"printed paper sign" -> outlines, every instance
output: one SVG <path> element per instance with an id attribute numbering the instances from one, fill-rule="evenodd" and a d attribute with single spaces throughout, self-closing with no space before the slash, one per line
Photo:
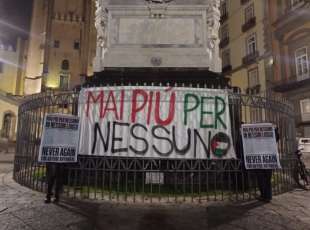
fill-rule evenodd
<path id="1" fill-rule="evenodd" d="M 186 159 L 223 159 L 236 158 L 232 142 L 230 117 L 228 99 L 228 93 L 224 90 L 181 88 L 147 87 L 126 87 L 111 87 L 89 88 L 81 90 L 79 98 L 79 116 L 81 120 L 81 138 L 79 150 L 80 154 L 89 155 L 131 157 L 136 157 Z"/>
<path id="2" fill-rule="evenodd" d="M 259 124 L 243 124 L 241 130 L 243 143 L 244 157 L 245 165 L 246 169 L 274 169 L 281 168 L 277 146 L 275 134 L 275 127 L 270 123 L 261 123 Z"/>
<path id="3" fill-rule="evenodd" d="M 146 172 L 145 177 L 145 184 L 164 184 L 164 173 L 160 172 Z"/>
<path id="4" fill-rule="evenodd" d="M 79 118 L 75 116 L 70 115 L 56 114 L 46 114 L 44 121 L 43 132 L 41 142 L 38 162 L 47 162 L 64 163 L 77 162 L 77 156 L 79 141 Z"/>

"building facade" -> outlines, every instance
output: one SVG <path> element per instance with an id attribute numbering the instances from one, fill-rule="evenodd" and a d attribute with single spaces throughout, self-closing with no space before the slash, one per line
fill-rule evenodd
<path id="1" fill-rule="evenodd" d="M 268 73 L 269 63 L 265 61 L 271 56 L 270 48 L 268 46 L 268 42 L 267 22 L 266 24 L 267 16 L 266 7 L 268 6 L 266 1 L 242 0 L 223 0 L 221 3 L 221 23 L 220 36 L 221 40 L 220 45 L 223 67 L 222 71 L 225 75 L 230 76 L 233 85 L 239 86 L 244 93 L 255 94 L 259 94 L 268 90 L 267 82 L 268 78 Z"/>
<path id="2" fill-rule="evenodd" d="M 18 112 L 18 107 L 21 100 L 21 96 L 24 92 L 24 73 L 26 58 L 27 42 L 17 38 L 16 44 L 10 44 L 4 43 L 0 41 L 0 139 L 13 140 L 16 138 L 16 131 L 17 127 L 16 120 Z"/>
<path id="3" fill-rule="evenodd" d="M 95 8 L 95 1 L 91 0 L 34 0 L 32 13 L 31 28 L 29 35 L 29 42 L 24 42 L 19 38 L 17 44 L 4 44 L 0 42 L 0 138 L 8 140 L 15 140 L 16 136 L 18 107 L 25 96 L 48 90 L 70 90 L 84 82 L 85 76 L 91 76 L 93 72 L 92 64 L 96 51 Z"/>
<path id="4" fill-rule="evenodd" d="M 268 22 L 268 1 L 246 0 L 221 0 L 221 7 L 220 50 L 222 58 L 222 71 L 225 76 L 230 77 L 232 85 L 240 88 L 242 93 L 254 95 L 262 95 L 266 96 L 271 94 L 270 85 L 270 80 L 272 77 L 272 67 L 273 63 L 270 40 L 271 42 L 270 26 Z M 253 111 L 249 112 L 252 121 L 264 119 L 262 111 Z"/>
<path id="5" fill-rule="evenodd" d="M 296 119 L 297 135 L 300 137 L 310 137 L 310 12 L 310 0 L 279 0 L 277 1 L 269 0 L 270 10 L 270 18 L 272 26 L 272 44 L 274 56 L 274 72 L 273 85 L 274 90 L 281 93 L 293 103 L 296 113 Z"/>
<path id="6" fill-rule="evenodd" d="M 28 59 L 26 71 L 25 92 L 27 95 L 40 92 L 47 89 L 60 90 L 66 90 L 71 89 L 81 84 L 86 76 L 92 75 L 92 64 L 96 49 L 96 32 L 94 24 L 95 2 L 91 0 L 34 0 L 29 43 Z"/>

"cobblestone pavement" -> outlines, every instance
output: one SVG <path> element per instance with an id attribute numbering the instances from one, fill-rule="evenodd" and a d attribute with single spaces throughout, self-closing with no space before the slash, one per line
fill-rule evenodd
<path id="1" fill-rule="evenodd" d="M 3 143 L 0 139 L 0 163 L 5 164 L 13 163 L 14 159 L 15 151 L 15 144 L 13 143 Z"/>
<path id="2" fill-rule="evenodd" d="M 11 172 L 12 168 L 12 164 L 0 164 L 0 230 L 16 230 L 20 229 L 41 230 L 60 230 L 64 229 L 81 230 L 96 230 L 101 229 L 114 230 L 153 230 L 157 229 L 164 230 L 193 230 L 197 229 L 236 230 L 257 230 L 261 229 L 268 230 L 310 230 L 310 192 L 298 190 L 285 194 L 274 197 L 273 202 L 266 204 L 254 201 L 239 203 L 224 202 L 216 203 L 209 203 L 205 206 L 173 205 L 150 205 L 115 204 L 104 202 L 89 202 L 83 201 L 61 200 L 59 205 L 51 204 L 47 205 L 43 203 L 44 195 L 21 186 L 13 181 Z"/>

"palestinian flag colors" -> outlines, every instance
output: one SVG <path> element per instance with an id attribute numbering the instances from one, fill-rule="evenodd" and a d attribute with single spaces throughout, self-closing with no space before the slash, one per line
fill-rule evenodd
<path id="1" fill-rule="evenodd" d="M 223 158 L 228 152 L 231 146 L 231 142 L 229 137 L 224 133 L 220 132 L 213 137 L 211 141 L 211 148 L 212 152 L 215 156 L 219 158 Z"/>

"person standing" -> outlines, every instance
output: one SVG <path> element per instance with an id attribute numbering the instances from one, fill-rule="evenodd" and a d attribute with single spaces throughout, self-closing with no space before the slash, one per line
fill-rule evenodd
<path id="1" fill-rule="evenodd" d="M 272 199 L 272 182 L 271 184 L 272 176 L 272 169 L 259 169 L 255 170 L 255 172 L 256 177 L 258 186 L 260 193 L 260 197 L 258 197 L 258 200 L 265 202 L 270 202 Z M 277 126 L 275 129 L 275 135 L 276 141 L 278 144 L 279 138 L 279 132 Z"/>
<path id="2" fill-rule="evenodd" d="M 63 186 L 64 166 L 63 164 L 57 163 L 46 163 L 46 167 L 47 185 L 47 192 L 46 196 L 45 203 L 51 203 L 51 199 L 53 194 L 53 187 L 54 189 L 54 194 L 55 196 L 54 203 L 58 203 L 59 201 L 61 191 Z"/>

